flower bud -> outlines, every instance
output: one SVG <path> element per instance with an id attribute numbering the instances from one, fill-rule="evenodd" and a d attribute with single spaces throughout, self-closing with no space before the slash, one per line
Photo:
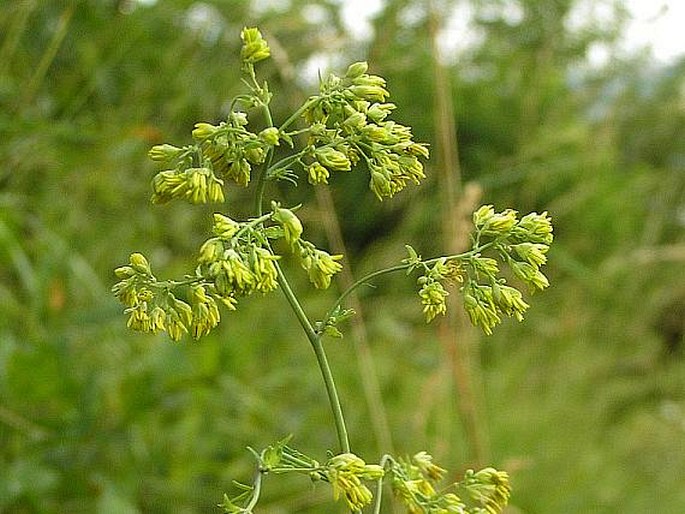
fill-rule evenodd
<path id="1" fill-rule="evenodd" d="M 315 162 L 307 167 L 308 176 L 308 180 L 310 184 L 314 185 L 319 184 L 328 184 L 328 179 L 330 174 L 327 168 L 322 165 L 318 162 Z"/>
<path id="2" fill-rule="evenodd" d="M 523 217 L 518 224 L 517 229 L 523 232 L 523 237 L 533 243 L 543 243 L 548 245 L 552 243 L 553 239 L 553 228 L 551 223 L 551 219 L 545 210 L 541 215 L 534 212 Z"/>
<path id="3" fill-rule="evenodd" d="M 259 138 L 269 145 L 271 146 L 275 146 L 279 144 L 279 130 L 275 127 L 269 127 L 259 132 Z"/>
<path id="4" fill-rule="evenodd" d="M 512 245 L 518 255 L 523 259 L 533 265 L 538 267 L 545 264 L 547 260 L 546 254 L 549 248 L 547 245 L 538 243 L 523 243 Z"/>
<path id="5" fill-rule="evenodd" d="M 114 272 L 117 278 L 121 279 L 125 279 L 135 275 L 135 273 L 134 269 L 130 266 L 122 266 L 115 269 Z"/>
<path id="6" fill-rule="evenodd" d="M 390 182 L 384 173 L 383 173 L 377 169 L 373 169 L 371 172 L 371 178 L 369 186 L 380 201 L 384 197 L 388 197 L 392 196 L 392 190 Z"/>
<path id="7" fill-rule="evenodd" d="M 344 77 L 350 79 L 355 79 L 366 73 L 368 67 L 368 63 L 364 61 L 360 61 L 354 63 L 349 66 Z"/>
<path id="8" fill-rule="evenodd" d="M 200 263 L 213 264 L 220 259 L 224 250 L 224 247 L 220 240 L 216 238 L 211 238 L 204 242 L 200 248 L 199 253 L 198 262 Z"/>
<path id="9" fill-rule="evenodd" d="M 374 142 L 391 145 L 398 142 L 399 140 L 387 127 L 379 125 L 374 124 L 370 124 L 364 127 L 363 133 L 367 138 Z"/>
<path id="10" fill-rule="evenodd" d="M 483 205 L 473 213 L 473 222 L 476 227 L 479 228 L 483 227 L 494 215 L 494 209 L 492 205 Z"/>
<path id="11" fill-rule="evenodd" d="M 499 213 L 497 213 L 492 216 L 489 221 L 486 228 L 491 231 L 499 233 L 505 233 L 511 230 L 517 222 L 516 211 L 511 209 L 507 209 Z"/>
<path id="12" fill-rule="evenodd" d="M 219 179 L 214 178 L 210 183 L 208 187 L 208 198 L 210 202 L 217 203 L 223 203 L 225 200 L 225 198 L 222 186 L 224 182 Z"/>
<path id="13" fill-rule="evenodd" d="M 149 263 L 145 257 L 140 253 L 134 253 L 130 255 L 130 266 L 137 272 L 142 274 L 151 275 L 151 269 Z"/>
<path id="14" fill-rule="evenodd" d="M 321 164 L 330 170 L 335 171 L 351 171 L 351 163 L 347 156 L 343 153 L 330 147 L 315 150 L 316 158 Z"/>
<path id="15" fill-rule="evenodd" d="M 192 133 L 193 138 L 200 140 L 204 140 L 210 138 L 216 134 L 218 127 L 215 126 L 208 123 L 201 122 L 195 124 L 195 127 Z"/>
<path id="16" fill-rule="evenodd" d="M 179 155 L 182 149 L 172 145 L 168 144 L 164 144 L 160 145 L 156 145 L 151 148 L 148 153 L 149 158 L 155 161 L 168 162 L 172 160 Z"/>
<path id="17" fill-rule="evenodd" d="M 368 118 L 377 123 L 382 121 L 390 114 L 392 110 L 396 108 L 395 104 L 389 103 L 385 103 L 381 104 L 377 103 L 373 103 L 367 111 Z"/>
<path id="18" fill-rule="evenodd" d="M 230 124 L 236 127 L 240 127 L 244 126 L 248 124 L 248 120 L 246 112 L 236 111 L 232 111 L 229 116 L 229 120 Z"/>
<path id="19" fill-rule="evenodd" d="M 389 95 L 389 92 L 381 86 L 375 85 L 352 85 L 349 89 L 356 97 L 374 102 L 384 102 Z"/>
<path id="20" fill-rule="evenodd" d="M 245 150 L 245 158 L 250 162 L 254 164 L 259 164 L 263 163 L 266 157 L 266 153 L 263 148 L 259 147 L 253 147 Z"/>
<path id="21" fill-rule="evenodd" d="M 366 115 L 360 112 L 355 112 L 348 116 L 343 123 L 344 126 L 349 127 L 355 129 L 360 129 L 366 125 Z"/>
<path id="22" fill-rule="evenodd" d="M 240 225 L 229 217 L 218 213 L 214 213 L 213 217 L 214 221 L 213 230 L 216 235 L 220 237 L 225 239 L 229 239 L 239 231 Z"/>
<path id="23" fill-rule="evenodd" d="M 192 310 L 190 306 L 185 302 L 181 300 L 174 299 L 173 303 L 173 307 L 179 319 L 184 325 L 189 326 L 192 321 Z"/>
<path id="24" fill-rule="evenodd" d="M 279 207 L 274 203 L 273 205 L 274 209 L 272 219 L 281 225 L 284 231 L 284 236 L 287 243 L 292 247 L 301 236 L 303 229 L 302 225 L 299 219 L 291 210 Z"/>
<path id="25" fill-rule="evenodd" d="M 249 63 L 255 63 L 268 58 L 270 55 L 270 50 L 259 29 L 255 28 L 249 28 L 245 27 L 241 32 L 241 38 L 243 41 L 243 46 L 241 50 L 241 57 L 244 62 Z"/>

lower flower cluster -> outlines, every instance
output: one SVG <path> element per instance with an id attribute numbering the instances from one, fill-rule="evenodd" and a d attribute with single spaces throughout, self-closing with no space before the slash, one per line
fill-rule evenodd
<path id="1" fill-rule="evenodd" d="M 259 500 L 261 477 L 266 474 L 298 473 L 309 476 L 315 483 L 325 482 L 330 484 L 334 501 L 343 501 L 351 512 L 360 512 L 375 502 L 375 512 L 380 512 L 382 498 L 374 494 L 369 486 L 371 482 L 377 482 L 377 491 L 381 489 L 384 482 L 389 484 L 398 502 L 411 514 L 499 514 L 508 504 L 511 491 L 508 474 L 490 467 L 478 471 L 468 470 L 462 480 L 446 485 L 441 485 L 447 471 L 433 462 L 432 456 L 423 450 L 410 458 L 396 459 L 386 454 L 379 464 L 369 464 L 360 457 L 350 452 L 335 455 L 322 464 L 288 445 L 288 439 L 269 446 L 259 453 L 252 451 L 257 460 L 258 473 L 252 486 L 240 484 L 243 492 L 231 498 L 226 494 L 220 507 L 228 514 L 243 514 L 252 513 Z"/>

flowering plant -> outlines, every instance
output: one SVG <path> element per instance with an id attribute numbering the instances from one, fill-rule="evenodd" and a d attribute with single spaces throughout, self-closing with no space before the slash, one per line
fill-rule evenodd
<path id="1" fill-rule="evenodd" d="M 195 204 L 225 202 L 224 189 L 230 181 L 243 188 L 254 184 L 254 217 L 238 221 L 225 213 L 214 213 L 212 235 L 199 248 L 194 271 L 179 280 L 158 280 L 145 256 L 133 252 L 127 264 L 114 270 L 119 280 L 112 291 L 125 307 L 130 329 L 152 333 L 166 332 L 175 342 L 187 335 L 197 339 L 209 333 L 221 320 L 220 306 L 229 311 L 237 310 L 240 299 L 258 292 L 265 294 L 280 288 L 315 352 L 331 405 L 340 449 L 323 464 L 280 441 L 255 454 L 258 472 L 254 482 L 235 497 L 225 496 L 221 507 L 228 513 L 251 513 L 259 500 L 262 475 L 295 472 L 331 484 L 334 499 L 343 500 L 351 511 L 360 512 L 375 501 L 368 482 L 377 482 L 374 512 L 381 512 L 381 488 L 385 480 L 410 513 L 498 513 L 507 503 L 510 492 L 507 473 L 489 468 L 467 472 L 462 480 L 441 489 L 438 485 L 445 473 L 425 451 L 406 459 L 385 455 L 378 464 L 368 464 L 351 451 L 341 405 L 322 342 L 324 335 L 341 336 L 338 323 L 355 313 L 343 306 L 348 295 L 360 286 L 391 272 L 417 273 L 418 294 L 427 323 L 446 312 L 449 286 L 457 287 L 470 320 L 488 335 L 505 316 L 521 320 L 529 306 L 518 289 L 508 284 L 500 269 L 503 265 L 532 290 L 541 290 L 550 285 L 541 270 L 553 238 L 551 221 L 546 213 L 520 216 L 511 208 L 498 213 L 490 204 L 479 208 L 473 215 L 474 228 L 469 252 L 424 259 L 408 244 L 408 256 L 401 263 L 366 275 L 343 291 L 320 322 L 310 321 L 278 262 L 285 253 L 292 254 L 316 289 L 326 289 L 341 268 L 342 255 L 332 255 L 307 240 L 296 207 L 286 207 L 275 199 L 264 209 L 267 185 L 279 181 L 297 182 L 302 175 L 312 185 L 327 185 L 336 173 L 363 169 L 369 173 L 369 188 L 380 201 L 390 198 L 412 184 L 419 185 L 425 176 L 423 162 L 429 155 L 427 144 L 415 142 L 410 128 L 389 119 L 396 105 L 386 102 L 390 95 L 383 77 L 369 74 L 367 62 L 352 63 L 342 77 L 332 74 L 321 80 L 319 94 L 309 97 L 283 124 L 275 125 L 269 105 L 273 96 L 266 82 L 258 82 L 254 65 L 270 56 L 270 48 L 256 27 L 242 30 L 242 67 L 248 92 L 235 98 L 226 120 L 218 124 L 196 123 L 190 145 L 179 147 L 169 144 L 154 145 L 148 155 L 165 168 L 152 179 L 152 203 L 182 200 Z M 262 127 L 253 130 L 249 110 L 262 114 Z M 279 145 L 290 149 L 286 156 L 276 160 L 274 149 Z"/>

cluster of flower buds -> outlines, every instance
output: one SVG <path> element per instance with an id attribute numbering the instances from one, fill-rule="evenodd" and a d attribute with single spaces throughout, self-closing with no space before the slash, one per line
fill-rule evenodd
<path id="1" fill-rule="evenodd" d="M 297 256 L 301 266 L 308 274 L 310 282 L 318 289 L 326 289 L 330 286 L 332 277 L 342 269 L 342 265 L 338 261 L 342 259 L 343 255 L 332 255 L 325 251 L 317 248 L 310 241 L 299 240 L 297 244 Z"/>
<path id="2" fill-rule="evenodd" d="M 366 464 L 363 459 L 350 452 L 333 456 L 326 464 L 323 472 L 326 480 L 332 485 L 334 498 L 337 502 L 342 496 L 351 511 L 360 511 L 373 500 L 373 495 L 363 481 L 375 481 L 384 476 L 384 470 L 380 465 L 372 464 Z"/>
<path id="3" fill-rule="evenodd" d="M 259 29 L 245 27 L 241 32 L 240 36 L 243 42 L 243 45 L 241 49 L 241 58 L 244 63 L 249 63 L 253 64 L 266 59 L 270 57 L 270 50 Z"/>
<path id="4" fill-rule="evenodd" d="M 420 286 L 419 294 L 423 307 L 423 311 L 427 322 L 431 321 L 439 314 L 444 315 L 446 312 L 446 299 L 449 294 L 443 284 L 462 281 L 462 275 L 463 271 L 459 263 L 455 260 L 449 260 L 445 258 L 440 258 L 434 263 L 432 267 L 427 266 L 425 274 L 420 277 L 417 282 Z"/>
<path id="5" fill-rule="evenodd" d="M 518 289 L 508 285 L 506 279 L 502 277 L 498 260 L 481 254 L 486 250 L 490 250 L 499 257 L 501 262 L 508 266 L 516 277 L 529 286 L 532 291 L 545 289 L 550 284 L 540 268 L 547 262 L 546 255 L 553 238 L 551 221 L 546 212 L 541 214 L 531 213 L 519 219 L 516 211 L 509 209 L 497 213 L 491 205 L 478 208 L 473 217 L 476 232 L 472 235 L 473 249 L 465 254 L 435 259 L 424 262 L 411 247 L 407 247 L 410 256 L 402 262 L 410 264 L 410 270 L 423 268 L 424 272 L 418 280 L 420 297 L 427 322 L 446 313 L 448 292 L 445 286 L 451 283 L 463 283 L 461 290 L 465 309 L 473 325 L 480 327 L 489 336 L 494 326 L 501 322 L 503 316 L 516 318 L 520 322 L 529 306 Z"/>
<path id="6" fill-rule="evenodd" d="M 331 484 L 335 501 L 343 500 L 350 511 L 360 512 L 374 501 L 374 496 L 366 483 L 388 479 L 393 492 L 410 514 L 499 514 L 507 506 L 511 491 L 508 474 L 490 467 L 479 471 L 468 470 L 462 480 L 443 487 L 439 484 L 448 471 L 434 463 L 431 455 L 422 451 L 407 459 L 396 459 L 388 455 L 382 458 L 381 464 L 367 464 L 362 458 L 350 452 L 335 455 L 322 464 L 288 445 L 290 437 L 269 446 L 260 452 L 251 451 L 257 460 L 259 475 L 269 473 L 279 474 L 293 472 L 308 475 L 313 482 L 327 482 Z M 227 514 L 250 513 L 243 505 L 255 506 L 259 499 L 260 488 L 255 485 L 262 478 L 258 476 L 254 486 L 240 484 L 242 493 L 232 498 L 225 495 L 221 506 Z M 380 510 L 381 498 L 376 498 L 376 511 Z"/>
<path id="7" fill-rule="evenodd" d="M 435 490 L 436 486 L 447 471 L 433 463 L 432 456 L 425 452 L 421 452 L 409 459 L 392 460 L 388 473 L 391 477 L 391 487 L 396 497 L 403 503 L 410 514 L 421 514 L 427 512 L 432 512 L 444 514 L 453 513 L 466 513 L 466 506 L 458 495 L 453 492 Z"/>
<path id="8" fill-rule="evenodd" d="M 153 178 L 152 185 L 153 192 L 152 202 L 158 204 L 165 203 L 176 198 L 184 199 L 194 204 L 203 204 L 208 202 L 219 203 L 224 202 L 223 181 L 215 176 L 211 168 L 205 167 L 191 167 L 183 169 L 166 170 L 159 173 Z"/>
<path id="9" fill-rule="evenodd" d="M 238 297 L 250 295 L 255 292 L 267 293 L 277 288 L 277 270 L 274 263 L 279 257 L 273 254 L 267 247 L 267 240 L 262 228 L 238 223 L 224 215 L 215 213 L 213 231 L 215 236 L 204 242 L 200 249 L 196 274 L 211 284 L 217 295 L 230 302 Z"/>
<path id="10" fill-rule="evenodd" d="M 480 505 L 486 513 L 495 513 L 500 512 L 508 503 L 511 493 L 511 489 L 508 473 L 489 467 L 479 471 L 467 470 L 460 486 L 467 490 L 473 501 Z"/>
<path id="11" fill-rule="evenodd" d="M 294 212 L 273 202 L 271 212 L 253 220 L 238 222 L 220 213 L 214 213 L 213 235 L 201 245 L 194 275 L 181 282 L 168 281 L 160 282 L 155 278 L 145 257 L 137 253 L 132 255 L 129 265 L 118 268 L 115 273 L 120 280 L 113 288 L 114 295 L 124 304 L 129 315 L 129 327 L 139 331 L 155 333 L 167 331 L 173 340 L 178 340 L 187 332 L 197 339 L 210 332 L 220 320 L 217 304 L 222 303 L 230 310 L 234 310 L 238 299 L 256 292 L 267 293 L 278 288 L 278 270 L 275 262 L 281 257 L 271 251 L 270 240 L 283 239 L 309 276 L 310 281 L 318 288 L 324 289 L 330 286 L 332 277 L 341 270 L 340 255 L 332 255 L 301 238 L 302 224 Z M 179 289 L 185 289 L 188 302 L 177 299 L 175 295 Z M 268 221 L 275 223 L 267 226 Z"/>
<path id="12" fill-rule="evenodd" d="M 384 78 L 366 73 L 368 66 L 366 62 L 356 62 L 349 66 L 344 78 L 331 74 L 321 85 L 321 95 L 310 99 L 311 107 L 303 114 L 310 126 L 309 153 L 312 160 L 306 167 L 309 182 L 313 184 L 327 183 L 331 172 L 351 170 L 362 158 L 370 174 L 370 188 L 380 200 L 391 197 L 411 183 L 418 184 L 425 176 L 420 158 L 429 158 L 427 145 L 414 142 L 410 128 L 386 119 L 396 106 L 385 102 L 389 95 Z"/>
<path id="13" fill-rule="evenodd" d="M 129 264 L 116 269 L 115 274 L 120 280 L 112 289 L 114 294 L 126 307 L 125 313 L 129 315 L 128 326 L 136 331 L 155 333 L 166 331 L 172 340 L 177 341 L 186 333 L 190 333 L 193 337 L 198 338 L 206 334 L 219 323 L 220 318 L 215 295 L 207 294 L 206 288 L 199 283 L 190 284 L 187 302 L 177 298 L 172 291 L 174 283 L 157 281 L 146 258 L 141 253 L 135 253 L 130 256 Z M 228 307 L 233 308 L 233 303 L 227 302 Z"/>
<path id="14" fill-rule="evenodd" d="M 496 514 L 502 511 L 507 504 L 510 494 L 510 488 L 507 474 L 488 467 L 480 472 L 467 471 L 463 481 L 452 484 L 446 488 L 437 489 L 437 484 L 447 471 L 433 463 L 432 456 L 425 452 L 421 452 L 408 459 L 392 460 L 387 474 L 391 475 L 391 484 L 393 491 L 411 514 L 420 514 L 428 512 L 443 514 Z M 466 490 L 471 498 L 463 499 L 453 491 Z"/>
<path id="15" fill-rule="evenodd" d="M 283 237 L 302 267 L 308 274 L 311 283 L 318 289 L 326 289 L 330 286 L 332 277 L 342 269 L 342 265 L 338 261 L 342 259 L 342 255 L 331 255 L 326 251 L 316 248 L 314 244 L 301 238 L 303 228 L 300 220 L 292 210 L 283 208 L 276 202 L 272 202 L 272 220 L 278 223 L 282 230 Z"/>
<path id="16" fill-rule="evenodd" d="M 152 182 L 153 193 L 152 198 L 153 203 L 165 203 L 173 199 L 184 199 L 195 204 L 211 202 L 219 203 L 224 201 L 224 179 L 229 179 L 244 187 L 250 183 L 252 166 L 264 163 L 269 148 L 279 144 L 280 139 L 278 129 L 269 127 L 256 134 L 244 128 L 248 124 L 247 115 L 241 112 L 232 112 L 228 117 L 227 121 L 214 125 L 207 123 L 197 123 L 192 133 L 195 144 L 182 148 L 167 144 L 154 145 L 149 153 L 150 158 L 171 167 L 155 175 Z"/>

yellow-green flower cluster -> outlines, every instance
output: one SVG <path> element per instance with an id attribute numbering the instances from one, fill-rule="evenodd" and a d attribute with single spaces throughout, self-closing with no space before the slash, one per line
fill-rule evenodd
<path id="1" fill-rule="evenodd" d="M 516 211 L 509 209 L 497 213 L 491 205 L 484 205 L 474 212 L 473 219 L 476 230 L 474 237 L 474 244 L 476 248 L 490 247 L 499 254 L 501 261 L 508 265 L 516 277 L 529 286 L 533 290 L 541 290 L 549 286 L 548 279 L 540 269 L 547 261 L 546 255 L 553 240 L 553 232 L 551 221 L 546 212 L 541 214 L 531 213 L 519 219 Z M 465 267 L 469 278 L 462 289 L 465 308 L 472 323 L 480 327 L 487 334 L 491 334 L 494 326 L 501 322 L 501 315 L 513 317 L 520 321 L 529 306 L 523 299 L 521 292 L 516 288 L 506 285 L 506 279 L 499 276 L 499 266 L 496 260 L 483 256 L 478 251 L 467 260 Z"/>
<path id="2" fill-rule="evenodd" d="M 215 295 L 208 294 L 204 286 L 199 283 L 194 283 L 190 286 L 189 303 L 179 299 L 171 292 L 175 285 L 170 282 L 159 282 L 153 274 L 146 258 L 141 253 L 135 253 L 130 256 L 129 264 L 116 269 L 115 274 L 120 280 L 112 289 L 114 294 L 126 308 L 125 313 L 129 314 L 128 326 L 134 330 L 156 334 L 163 331 L 167 332 L 172 340 L 177 341 L 186 333 L 190 333 L 197 339 L 207 333 L 218 324 L 220 318 Z M 232 309 L 232 304 L 228 302 L 228 307 Z"/>
<path id="3" fill-rule="evenodd" d="M 444 285 L 450 283 L 461 282 L 463 271 L 459 263 L 455 260 L 449 260 L 446 258 L 440 258 L 430 267 L 419 262 L 417 263 L 425 268 L 425 274 L 418 279 L 417 281 L 420 286 L 419 294 L 423 307 L 426 322 L 430 322 L 438 315 L 445 315 L 447 308 L 447 298 L 449 294 Z"/>
<path id="4" fill-rule="evenodd" d="M 316 248 L 314 244 L 301 238 L 303 228 L 300 220 L 292 210 L 282 207 L 276 202 L 272 202 L 272 214 L 271 219 L 281 227 L 283 237 L 302 267 L 308 274 L 310 282 L 318 289 L 327 289 L 330 285 L 332 277 L 342 269 L 342 265 L 338 261 L 342 259 L 342 255 L 331 255 L 326 251 Z"/>
<path id="5" fill-rule="evenodd" d="M 511 493 L 511 487 L 509 481 L 509 475 L 505 472 L 489 467 L 476 472 L 469 470 L 467 471 L 461 486 L 466 489 L 473 500 L 488 514 L 496 514 L 502 511 L 508 503 Z"/>
<path id="6" fill-rule="evenodd" d="M 296 245 L 297 249 L 296 254 L 303 269 L 307 271 L 310 282 L 318 289 L 326 289 L 330 286 L 332 277 L 342 269 L 342 265 L 338 261 L 342 259 L 343 255 L 331 255 L 325 251 L 317 248 L 310 242 L 299 239 Z"/>
<path id="7" fill-rule="evenodd" d="M 368 487 L 364 484 L 362 480 L 377 480 L 384 476 L 384 471 L 381 466 L 373 464 L 367 464 L 359 457 L 351 453 L 344 453 L 333 457 L 326 463 L 324 473 L 325 477 L 332 485 L 334 498 L 337 502 L 342 496 L 351 511 L 360 511 L 373 500 L 373 496 Z"/>
<path id="8" fill-rule="evenodd" d="M 409 251 L 409 258 L 402 261 L 410 265 L 410 270 L 424 268 L 424 274 L 418 280 L 420 287 L 419 294 L 426 320 L 430 321 L 440 314 L 446 314 L 446 299 L 449 294 L 445 286 L 450 282 L 464 282 L 461 290 L 465 309 L 472 324 L 482 329 L 485 334 L 490 335 L 497 324 L 501 323 L 503 317 L 512 317 L 521 321 L 528 306 L 519 290 L 507 284 L 507 279 L 501 276 L 500 263 L 507 265 L 516 277 L 529 286 L 532 291 L 541 290 L 549 286 L 549 281 L 540 268 L 548 262 L 546 255 L 553 238 L 551 221 L 546 212 L 541 214 L 531 213 L 519 219 L 516 211 L 509 209 L 497 213 L 490 204 L 478 209 L 473 216 L 475 231 L 472 235 L 473 246 L 471 251 L 464 254 L 424 262 L 411 247 L 407 247 Z M 491 250 L 500 260 L 482 255 L 485 250 Z M 432 267 L 427 262 L 434 263 Z"/>
<path id="9" fill-rule="evenodd" d="M 149 153 L 150 158 L 171 167 L 156 174 L 152 181 L 152 203 L 165 203 L 173 199 L 183 199 L 195 204 L 211 202 L 219 203 L 224 201 L 224 179 L 230 179 L 243 188 L 250 183 L 252 166 L 264 163 L 269 149 L 279 144 L 280 136 L 277 127 L 268 127 L 257 134 L 246 129 L 248 119 L 245 113 L 235 111 L 230 113 L 227 120 L 215 125 L 208 123 L 197 123 L 192 133 L 195 144 L 181 148 L 166 144 L 154 145 Z"/>
<path id="10" fill-rule="evenodd" d="M 476 238 L 481 242 L 491 239 L 494 247 L 516 276 L 533 290 L 542 290 L 549 286 L 548 280 L 540 268 L 548 262 L 546 255 L 553 240 L 553 228 L 549 217 L 545 211 L 541 214 L 533 212 L 518 220 L 516 211 L 509 209 L 497 214 L 491 205 L 487 205 L 480 208 L 474 213 L 473 217 L 477 232 Z"/>
<path id="11" fill-rule="evenodd" d="M 550 218 L 546 212 L 539 214 L 535 212 L 530 213 L 518 219 L 516 211 L 509 209 L 496 213 L 492 205 L 484 205 L 473 213 L 473 222 L 478 232 L 483 234 L 500 238 L 504 237 L 513 243 L 539 243 L 549 246 L 553 240 L 553 229 Z"/>
<path id="12" fill-rule="evenodd" d="M 246 227 L 240 238 L 241 225 L 224 215 L 214 214 L 214 232 L 217 236 L 207 240 L 200 248 L 197 273 L 211 284 L 216 294 L 226 301 L 234 302 L 237 297 L 250 295 L 255 292 L 267 293 L 278 288 L 277 277 L 278 273 L 274 263 L 279 257 L 273 254 L 264 244 L 265 238 L 260 236 L 260 230 Z"/>
<path id="13" fill-rule="evenodd" d="M 366 73 L 368 66 L 364 61 L 351 64 L 343 78 L 331 74 L 321 85 L 321 96 L 310 98 L 311 108 L 304 113 L 310 127 L 310 156 L 314 161 L 306 165 L 309 182 L 313 184 L 327 183 L 331 172 L 338 171 L 348 171 L 360 161 L 364 162 L 370 174 L 370 188 L 380 200 L 391 197 L 411 183 L 418 184 L 425 176 L 420 158 L 428 158 L 427 145 L 414 142 L 410 128 L 386 119 L 396 106 L 385 102 L 389 95 L 384 78 Z"/>
<path id="14" fill-rule="evenodd" d="M 445 488 L 438 489 L 437 484 L 444 477 L 446 470 L 434 464 L 430 455 L 425 452 L 421 452 L 408 459 L 391 460 L 387 474 L 391 475 L 391 485 L 394 493 L 405 506 L 410 514 L 438 513 L 443 514 L 499 514 L 508 503 L 511 491 L 507 473 L 487 468 L 477 472 L 468 469 L 463 480 L 452 484 Z M 456 493 L 465 491 L 469 494 L 463 498 Z"/>
<path id="15" fill-rule="evenodd" d="M 432 456 L 425 452 L 420 452 L 409 460 L 402 459 L 391 461 L 391 466 L 388 472 L 391 476 L 391 486 L 395 495 L 404 505 L 410 514 L 434 513 L 439 514 L 466 514 L 466 505 L 458 495 L 448 489 L 437 490 L 437 484 L 444 475 L 446 471 L 432 462 Z"/>
<path id="16" fill-rule="evenodd" d="M 300 239 L 303 231 L 302 223 L 301 222 L 294 212 L 289 209 L 281 208 L 279 204 L 275 202 L 272 203 L 273 214 L 272 219 L 278 223 L 283 230 L 284 238 L 290 247 L 294 248 Z"/>
<path id="17" fill-rule="evenodd" d="M 223 180 L 216 177 L 211 169 L 207 167 L 192 167 L 184 169 L 165 170 L 159 173 L 153 178 L 152 185 L 153 193 L 151 201 L 156 204 L 162 204 L 176 198 L 184 199 L 194 204 L 203 204 L 208 202 L 219 203 L 224 201 Z"/>
<path id="18" fill-rule="evenodd" d="M 246 113 L 234 111 L 228 117 L 227 121 L 222 122 L 215 126 L 208 123 L 197 123 L 192 134 L 202 158 L 218 176 L 228 178 L 234 181 L 237 185 L 245 187 L 250 183 L 252 166 L 262 164 L 266 157 L 268 149 L 278 143 L 278 134 L 271 129 L 266 129 L 258 134 L 253 133 L 245 128 L 248 122 Z"/>
<path id="19" fill-rule="evenodd" d="M 245 27 L 241 32 L 240 36 L 243 42 L 243 45 L 241 49 L 241 58 L 244 63 L 249 63 L 253 64 L 266 59 L 270 57 L 270 50 L 259 29 Z"/>

